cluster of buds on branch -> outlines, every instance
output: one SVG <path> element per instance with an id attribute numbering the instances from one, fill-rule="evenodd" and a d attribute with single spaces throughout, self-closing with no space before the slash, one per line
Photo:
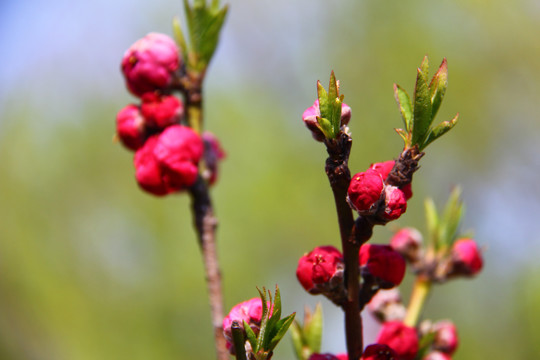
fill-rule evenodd
<path id="1" fill-rule="evenodd" d="M 461 276 L 473 276 L 482 268 L 482 256 L 473 239 L 457 236 L 458 225 L 463 214 L 463 206 L 459 199 L 459 189 L 453 192 L 442 215 L 438 215 L 432 200 L 426 201 L 426 212 L 429 232 L 428 241 L 424 244 L 421 234 L 416 229 L 404 228 L 397 232 L 388 245 L 368 244 L 375 225 L 384 225 L 401 217 L 407 209 L 407 202 L 412 196 L 412 178 L 426 147 L 453 127 L 459 117 L 431 126 L 446 91 L 447 83 L 447 63 L 445 58 L 433 78 L 428 83 L 428 60 L 426 56 L 418 69 L 413 102 L 400 86 L 394 84 L 394 94 L 402 116 L 404 129 L 395 129 L 404 141 L 404 147 L 397 159 L 373 164 L 366 170 L 351 177 L 348 164 L 352 141 L 350 130 L 351 109 L 343 102 L 344 96 L 339 94 L 339 83 L 332 72 L 328 92 L 317 82 L 318 100 L 302 114 L 303 121 L 316 140 L 325 143 L 329 155 L 325 168 L 334 195 L 341 235 L 341 250 L 329 245 L 317 247 L 300 258 L 296 273 L 299 283 L 312 295 L 322 294 L 344 310 L 347 354 L 334 355 L 320 353 L 320 341 L 315 339 L 320 333 L 313 334 L 313 321 L 308 315 L 302 327 L 298 322 L 292 327 L 297 357 L 302 360 L 321 359 L 346 359 L 411 360 L 450 359 L 457 346 L 457 334 L 454 325 L 447 321 L 431 325 L 427 322 L 417 325 L 423 306 L 432 284 Z M 366 305 L 371 313 L 381 322 L 381 330 L 375 343 L 364 348 L 360 312 Z M 417 278 L 408 307 L 403 304 L 397 288 L 404 278 L 407 263 Z M 354 220 L 353 211 L 359 216 Z"/>
<path id="2" fill-rule="evenodd" d="M 375 225 L 384 225 L 401 217 L 407 211 L 407 203 L 412 197 L 412 179 L 427 146 L 447 132 L 457 123 L 457 118 L 432 126 L 446 91 L 447 83 L 447 64 L 445 59 L 428 83 L 428 57 L 418 67 L 413 102 L 400 86 L 394 84 L 394 93 L 403 121 L 403 129 L 395 129 L 405 143 L 396 159 L 372 164 L 367 170 L 351 175 L 348 165 L 352 142 L 349 126 L 352 113 L 339 91 L 339 84 L 332 71 L 328 91 L 317 81 L 317 98 L 301 117 L 315 140 L 324 144 L 328 153 L 325 169 L 335 201 L 340 232 L 341 249 L 330 245 L 316 247 L 299 259 L 296 275 L 301 285 L 309 294 L 325 296 L 344 311 L 347 352 L 339 354 L 321 353 L 322 311 L 319 307 L 312 313 L 307 309 L 303 324 L 294 321 L 295 313 L 281 319 L 281 297 L 277 285 L 274 297 L 265 289 L 259 291 L 260 297 L 237 304 L 224 318 L 220 276 L 215 243 L 215 233 L 217 225 L 208 188 L 217 181 L 219 162 L 225 155 L 215 135 L 203 131 L 203 83 L 208 65 L 215 51 L 228 6 L 220 8 L 219 1 L 193 0 L 193 5 L 184 0 L 188 38 L 184 34 L 178 18 L 172 23 L 176 41 L 164 34 L 151 33 L 134 43 L 124 54 L 121 65 L 127 88 L 140 101 L 121 109 L 116 118 L 116 138 L 134 154 L 135 177 L 140 187 L 148 193 L 159 196 L 186 191 L 191 196 L 193 216 L 205 267 L 218 360 L 226 360 L 233 354 L 237 360 L 270 360 L 277 345 L 291 326 L 296 357 L 300 360 L 422 360 L 451 359 L 458 345 L 456 327 L 448 321 L 418 323 L 423 305 L 432 286 L 460 276 L 471 277 L 483 268 L 481 252 L 471 236 L 458 236 L 458 226 L 464 210 L 457 190 L 453 192 L 444 211 L 439 215 L 432 200 L 426 201 L 428 232 L 425 243 L 417 229 L 405 228 L 397 232 L 388 245 L 367 243 L 372 236 Z M 382 324 L 375 344 L 364 347 L 361 311 L 366 307 Z M 397 289 L 405 275 L 407 263 L 416 277 L 410 301 L 406 308 Z"/>

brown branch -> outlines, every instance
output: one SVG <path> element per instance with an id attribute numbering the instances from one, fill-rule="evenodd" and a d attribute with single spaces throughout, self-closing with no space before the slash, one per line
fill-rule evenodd
<path id="1" fill-rule="evenodd" d="M 192 200 L 192 206 L 194 218 L 194 223 L 197 233 L 200 247 L 202 253 L 206 280 L 208 289 L 215 343 L 218 360 L 228 360 L 229 356 L 226 346 L 226 341 L 224 337 L 222 328 L 223 314 L 223 299 L 221 285 L 221 276 L 217 254 L 216 239 L 215 235 L 218 222 L 214 214 L 211 201 L 205 181 L 200 175 L 195 183 L 189 190 Z"/>
<path id="2" fill-rule="evenodd" d="M 347 348 L 349 360 L 357 360 L 361 357 L 363 349 L 362 318 L 361 319 L 359 298 L 360 290 L 359 267 L 359 251 L 361 243 L 356 240 L 355 224 L 352 212 L 346 200 L 347 192 L 351 177 L 348 165 L 348 160 L 352 143 L 350 136 L 343 132 L 335 139 L 326 139 L 325 142 L 329 156 L 326 161 L 325 169 L 333 192 L 338 218 L 345 266 L 344 283 L 347 290 L 347 299 L 342 305 L 345 315 L 345 327 Z"/>

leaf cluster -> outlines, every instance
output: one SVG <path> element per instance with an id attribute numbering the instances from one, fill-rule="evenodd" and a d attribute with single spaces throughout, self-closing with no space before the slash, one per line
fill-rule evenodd
<path id="1" fill-rule="evenodd" d="M 329 83 L 328 92 L 325 90 L 320 81 L 317 81 L 317 91 L 319 104 L 320 114 L 317 118 L 318 126 L 327 139 L 332 139 L 336 138 L 340 131 L 341 125 L 341 113 L 344 96 L 339 94 L 339 82 L 336 80 L 334 72 L 332 70 Z"/>
<path id="2" fill-rule="evenodd" d="M 432 124 L 444 97 L 448 83 L 448 71 L 446 58 L 443 60 L 437 71 L 428 84 L 428 73 L 429 67 L 427 55 L 421 65 L 417 70 L 417 75 L 414 96 L 414 106 L 405 90 L 398 85 L 394 83 L 394 95 L 403 119 L 404 129 L 396 129 L 397 133 L 401 136 L 405 143 L 405 148 L 410 148 L 417 145 L 420 151 L 454 127 L 457 122 L 459 114 L 449 121 L 445 121 L 433 127 Z"/>
<path id="3" fill-rule="evenodd" d="M 306 306 L 303 326 L 298 321 L 294 321 L 291 328 L 291 334 L 295 352 L 296 354 L 296 358 L 300 360 L 307 360 L 314 353 L 320 353 L 321 346 L 323 323 L 322 308 L 319 302 L 316 307 L 313 313 Z"/>

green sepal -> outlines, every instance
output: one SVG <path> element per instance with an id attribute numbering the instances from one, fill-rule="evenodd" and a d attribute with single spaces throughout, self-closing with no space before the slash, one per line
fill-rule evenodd
<path id="1" fill-rule="evenodd" d="M 437 250 L 439 243 L 439 216 L 433 199 L 427 198 L 424 203 L 426 218 L 426 222 L 428 234 L 428 238 L 430 242 L 429 246 L 431 246 Z"/>
<path id="2" fill-rule="evenodd" d="M 446 133 L 450 130 L 457 124 L 459 113 L 451 120 L 443 122 L 433 128 L 432 128 L 423 144 L 419 148 L 420 152 L 431 143 Z"/>
<path id="3" fill-rule="evenodd" d="M 292 313 L 292 314 L 278 321 L 273 329 L 272 334 L 272 338 L 267 348 L 271 351 L 276 347 L 279 342 L 284 336 L 294 320 L 296 313 Z"/>
<path id="4" fill-rule="evenodd" d="M 413 118 L 413 112 L 411 100 L 405 90 L 398 85 L 394 83 L 394 96 L 399 108 L 404 124 L 405 129 L 408 133 L 411 127 L 411 123 Z"/>
<path id="5" fill-rule="evenodd" d="M 447 62 L 446 58 L 444 58 L 437 72 L 433 77 L 431 81 L 429 86 L 430 90 L 430 95 L 432 106 L 432 119 L 434 119 L 437 113 L 441 103 L 444 97 L 448 84 L 448 73 Z"/>
<path id="6" fill-rule="evenodd" d="M 464 205 L 460 198 L 461 196 L 461 189 L 457 186 L 452 192 L 448 200 L 442 217 L 441 226 L 441 237 L 444 247 L 450 247 L 456 238 L 457 231 L 462 217 L 464 213 Z"/>
<path id="7" fill-rule="evenodd" d="M 183 32 L 181 27 L 180 20 L 178 17 L 174 17 L 173 20 L 173 31 L 176 42 L 178 45 L 181 51 L 183 59 L 187 59 L 188 57 L 188 49 Z"/>
<path id="8" fill-rule="evenodd" d="M 246 331 L 246 336 L 253 350 L 254 349 L 255 350 L 257 346 L 257 337 L 251 328 L 249 324 L 245 321 L 243 321 L 244 330 Z"/>
<path id="9" fill-rule="evenodd" d="M 417 76 L 414 100 L 414 114 L 412 130 L 412 140 L 411 147 L 417 144 L 420 146 L 424 141 L 428 133 L 432 120 L 432 108 L 429 87 L 427 83 L 427 78 L 424 74 L 422 69 L 418 68 L 417 71 Z"/>

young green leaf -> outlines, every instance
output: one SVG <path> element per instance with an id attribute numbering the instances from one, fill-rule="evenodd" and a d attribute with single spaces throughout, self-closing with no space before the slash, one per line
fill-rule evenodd
<path id="1" fill-rule="evenodd" d="M 427 82 L 427 78 L 423 73 L 420 67 L 417 71 L 417 77 L 415 90 L 414 109 L 414 116 L 412 130 L 412 147 L 416 144 L 421 145 L 426 137 L 432 121 L 431 113 L 432 113 L 431 99 Z"/>
<path id="2" fill-rule="evenodd" d="M 459 114 L 457 114 L 452 120 L 443 122 L 433 128 L 432 128 L 423 144 L 419 147 L 420 152 L 425 148 L 431 143 L 446 133 L 456 125 L 458 120 Z"/>
<path id="3" fill-rule="evenodd" d="M 394 84 L 394 95 L 400 111 L 404 124 L 405 129 L 408 133 L 411 127 L 411 123 L 413 118 L 413 113 L 411 101 L 406 91 L 396 84 Z"/>
<path id="4" fill-rule="evenodd" d="M 307 356 L 304 356 L 304 350 L 303 352 L 305 340 L 304 342 L 303 340 L 303 335 L 302 337 L 303 330 L 299 323 L 296 321 L 294 321 L 290 328 L 291 332 L 291 336 L 296 357 L 299 360 L 307 360 Z"/>
<path id="5" fill-rule="evenodd" d="M 429 86 L 430 90 L 430 95 L 432 106 L 432 119 L 434 119 L 437 112 L 444 97 L 448 84 L 448 74 L 447 63 L 446 58 L 444 58 L 437 72 L 433 77 L 431 81 Z"/>
<path id="6" fill-rule="evenodd" d="M 463 203 L 460 198 L 461 194 L 461 189 L 457 186 L 451 193 L 444 210 L 442 224 L 443 222 L 443 237 L 442 235 L 443 244 L 448 247 L 451 245 L 456 236 L 457 230 L 461 220 L 464 211 L 464 207 Z"/>
<path id="7" fill-rule="evenodd" d="M 188 58 L 188 50 L 184 35 L 181 26 L 180 21 L 178 17 L 174 17 L 173 20 L 173 32 L 177 43 L 181 51 L 184 60 Z"/>
<path id="8" fill-rule="evenodd" d="M 429 60 L 427 55 L 425 55 L 419 69 L 422 73 L 423 75 L 427 80 L 429 73 Z"/>
<path id="9" fill-rule="evenodd" d="M 330 121 L 325 118 L 319 117 L 317 115 L 317 121 L 319 125 L 319 127 L 327 139 L 328 138 L 334 138 L 334 129 Z"/>
<path id="10" fill-rule="evenodd" d="M 322 306 L 318 303 L 313 314 L 311 314 L 309 321 L 304 323 L 304 334 L 306 342 L 310 349 L 315 353 L 319 353 L 321 349 L 322 333 L 323 325 Z"/>
<path id="11" fill-rule="evenodd" d="M 428 232 L 428 238 L 434 248 L 438 248 L 439 226 L 439 218 L 437 210 L 433 199 L 429 198 L 424 201 L 427 228 Z"/>
<path id="12" fill-rule="evenodd" d="M 244 330 L 246 331 L 246 335 L 249 342 L 254 352 L 258 351 L 257 350 L 257 337 L 251 328 L 249 324 L 245 321 L 243 321 Z"/>
<path id="13" fill-rule="evenodd" d="M 404 140 L 405 146 L 406 147 L 410 147 L 410 142 L 409 135 L 405 130 L 401 129 L 394 129 L 398 134 Z"/>
<path id="14" fill-rule="evenodd" d="M 279 342 L 284 336 L 294 320 L 295 316 L 295 313 L 292 313 L 292 314 L 278 321 L 275 328 L 277 330 L 270 343 L 267 349 L 272 350 L 276 347 Z"/>

